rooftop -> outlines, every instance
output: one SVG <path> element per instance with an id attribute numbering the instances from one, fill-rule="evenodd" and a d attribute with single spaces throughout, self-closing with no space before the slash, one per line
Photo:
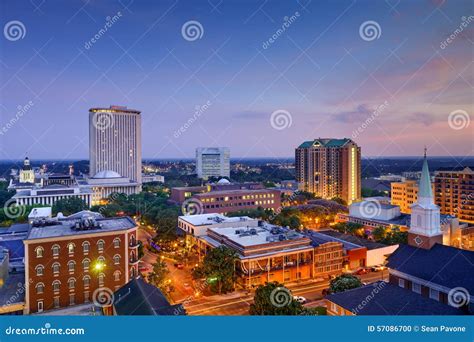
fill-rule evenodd
<path id="1" fill-rule="evenodd" d="M 125 106 L 110 105 L 110 107 L 108 108 L 103 108 L 97 107 L 99 108 L 92 108 L 88 110 L 92 113 L 102 112 L 109 113 L 125 113 L 140 114 L 141 112 L 137 110 L 131 109 L 129 109 Z"/>
<path id="2" fill-rule="evenodd" d="M 239 194 L 244 194 L 253 193 L 251 194 L 258 193 L 265 193 L 274 192 L 277 190 L 269 189 L 235 189 L 231 190 L 220 190 L 202 193 L 195 194 L 194 197 L 206 197 L 211 196 Z"/>
<path id="3" fill-rule="evenodd" d="M 428 298 L 408 290 L 389 283 L 379 281 L 374 283 L 354 289 L 329 295 L 325 298 L 330 301 L 358 315 L 463 315 L 461 310 Z"/>
<path id="4" fill-rule="evenodd" d="M 300 148 L 308 148 L 313 146 L 332 147 L 342 147 L 348 143 L 353 141 L 352 140 L 347 138 L 338 139 L 326 138 L 317 138 L 319 139 L 315 139 L 312 141 L 306 141 L 302 143 L 299 147 Z"/>
<path id="5" fill-rule="evenodd" d="M 253 219 L 247 216 L 233 217 L 228 217 L 221 214 L 211 213 L 207 214 L 191 215 L 180 216 L 180 219 L 185 221 L 194 226 L 212 225 L 220 223 L 242 222 L 244 223 L 248 221 L 254 221 L 257 219 Z"/>
<path id="6" fill-rule="evenodd" d="M 323 230 L 315 233 L 330 237 L 333 241 L 344 242 L 350 243 L 348 246 L 352 245 L 360 247 L 365 247 L 369 250 L 386 247 L 386 245 L 365 239 L 350 235 L 341 233 L 335 230 Z M 351 250 L 356 247 L 352 247 Z"/>

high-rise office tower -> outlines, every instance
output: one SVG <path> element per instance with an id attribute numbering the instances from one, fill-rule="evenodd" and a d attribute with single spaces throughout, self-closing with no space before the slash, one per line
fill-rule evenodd
<path id="1" fill-rule="evenodd" d="M 296 179 L 299 183 L 300 189 L 313 193 L 317 196 L 327 199 L 337 197 L 345 200 L 348 204 L 360 200 L 361 196 L 361 150 L 358 145 L 350 139 L 345 138 L 341 139 L 324 139 L 320 138 L 312 141 L 303 142 L 295 151 L 295 157 Z"/>
<path id="2" fill-rule="evenodd" d="M 199 178 L 206 179 L 210 177 L 230 177 L 230 153 L 229 148 L 225 147 L 200 147 L 196 149 L 196 171 Z"/>
<path id="3" fill-rule="evenodd" d="M 92 108 L 89 112 L 89 145 L 90 167 L 90 178 L 102 171 L 113 171 L 124 177 L 141 184 L 141 168 L 142 164 L 141 147 L 141 118 L 140 111 L 130 109 L 120 106 L 110 106 L 110 108 Z"/>

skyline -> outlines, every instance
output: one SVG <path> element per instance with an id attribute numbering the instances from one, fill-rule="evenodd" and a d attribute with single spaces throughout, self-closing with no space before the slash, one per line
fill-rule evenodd
<path id="1" fill-rule="evenodd" d="M 151 8 L 133 1 L 127 4 L 109 1 L 100 3 L 72 1 L 70 5 L 7 1 L 2 4 L 2 26 L 16 19 L 23 23 L 25 30 L 23 39 L 11 40 L 1 37 L 0 74 L 2 78 L 0 116 L 0 159 L 22 159 L 26 154 L 33 159 L 88 159 L 88 112 L 90 108 L 121 105 L 142 111 L 143 159 L 193 158 L 197 146 L 228 146 L 231 151 L 231 158 L 291 158 L 300 142 L 320 137 L 351 137 L 362 149 L 362 157 L 421 156 L 425 144 L 431 156 L 472 156 L 474 147 L 472 124 L 472 45 L 474 41 L 469 2 L 426 1 L 402 2 L 392 6 L 388 2 L 370 3 L 371 13 L 365 13 L 366 1 L 343 1 L 332 4 L 272 1 L 246 2 L 238 7 L 235 1 L 216 4 L 206 1 L 187 4 L 177 1 L 163 1 Z M 378 23 L 378 37 L 362 36 L 361 25 L 369 21 Z M 187 36 L 182 26 L 189 21 L 197 21 L 200 37 Z M 32 104 L 10 128 L 3 130 L 15 115 L 18 106 L 24 106 Z M 469 22 L 466 29 L 447 45 L 443 42 L 464 22 Z M 448 119 L 451 113 L 461 113 L 461 128 Z M 111 26 L 92 43 L 92 38 L 104 27 L 108 15 Z M 287 25 L 283 33 L 277 33 L 286 18 Z M 193 118 L 192 123 L 180 133 L 176 133 Z M 271 121 L 273 112 L 283 121 Z M 372 117 L 372 122 L 363 127 L 364 122 Z"/>

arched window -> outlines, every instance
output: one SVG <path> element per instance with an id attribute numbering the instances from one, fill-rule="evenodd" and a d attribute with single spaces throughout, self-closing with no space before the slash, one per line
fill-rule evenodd
<path id="1" fill-rule="evenodd" d="M 103 256 L 99 256 L 97 260 L 98 260 L 99 263 L 105 263 L 105 258 Z"/>
<path id="2" fill-rule="evenodd" d="M 74 243 L 70 242 L 72 243 L 69 243 L 67 246 L 69 255 L 70 254 L 74 254 L 75 247 Z"/>
<path id="3" fill-rule="evenodd" d="M 119 239 L 118 237 L 114 239 L 113 242 L 114 248 L 119 248 L 120 246 L 120 237 Z"/>
<path id="4" fill-rule="evenodd" d="M 90 276 L 84 276 L 83 279 L 83 284 L 85 288 L 89 287 L 90 283 L 90 278 L 91 280 Z"/>
<path id="5" fill-rule="evenodd" d="M 44 254 L 44 250 L 43 247 L 40 246 L 35 249 L 37 259 L 38 258 L 42 258 Z"/>
<path id="6" fill-rule="evenodd" d="M 113 275 L 114 276 L 114 280 L 116 281 L 120 281 L 121 272 L 118 270 L 116 270 Z"/>
<path id="7" fill-rule="evenodd" d="M 90 243 L 86 241 L 85 242 L 84 241 L 82 245 L 83 247 L 83 251 L 84 253 L 88 253 L 90 249 Z"/>
<path id="8" fill-rule="evenodd" d="M 52 268 L 53 273 L 55 274 L 59 274 L 60 269 L 60 265 L 57 261 L 56 263 L 53 263 Z"/>
<path id="9" fill-rule="evenodd" d="M 105 243 L 104 240 L 101 240 L 97 241 L 97 243 L 98 251 L 100 252 L 104 250 Z"/>
<path id="10" fill-rule="evenodd" d="M 37 294 L 41 294 L 44 293 L 44 284 L 42 283 L 37 283 L 36 286 L 36 292 Z"/>
<path id="11" fill-rule="evenodd" d="M 68 281 L 68 285 L 69 289 L 73 289 L 75 288 L 76 280 L 73 278 L 69 278 Z"/>
<path id="12" fill-rule="evenodd" d="M 120 264 L 120 262 L 121 256 L 117 254 L 117 256 L 116 254 L 113 258 L 115 266 L 116 265 Z"/>
<path id="13" fill-rule="evenodd" d="M 100 273 L 98 277 L 99 283 L 99 287 L 103 287 L 104 285 L 105 275 L 102 273 Z"/>
<path id="14" fill-rule="evenodd" d="M 52 250 L 53 256 L 59 256 L 60 246 L 56 244 L 52 246 Z"/>
<path id="15" fill-rule="evenodd" d="M 90 260 L 87 258 L 82 261 L 83 268 L 86 272 L 89 269 L 90 265 Z"/>
<path id="16" fill-rule="evenodd" d="M 133 278 L 136 276 L 136 271 L 134 267 L 130 269 L 130 277 Z"/>
<path id="17" fill-rule="evenodd" d="M 68 271 L 70 272 L 74 272 L 75 270 L 75 264 L 77 264 L 73 261 L 69 261 L 68 264 Z"/>
<path id="18" fill-rule="evenodd" d="M 35 269 L 36 270 L 36 274 L 37 276 L 41 276 L 44 275 L 44 266 L 42 265 L 37 265 Z"/>
<path id="19" fill-rule="evenodd" d="M 53 286 L 53 291 L 55 292 L 59 292 L 60 288 L 60 282 L 59 280 L 55 280 L 55 282 L 54 280 L 52 284 Z"/>

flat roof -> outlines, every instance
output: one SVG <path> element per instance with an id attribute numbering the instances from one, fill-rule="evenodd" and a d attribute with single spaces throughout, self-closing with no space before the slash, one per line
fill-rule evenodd
<path id="1" fill-rule="evenodd" d="M 228 217 L 221 214 L 213 213 L 208 213 L 210 214 L 188 215 L 179 216 L 179 218 L 195 226 L 210 225 L 221 223 L 241 222 L 256 221 L 256 219 L 253 219 L 247 216 L 233 217 Z"/>
<path id="2" fill-rule="evenodd" d="M 58 224 L 50 226 L 32 227 L 25 241 L 30 240 L 69 236 L 74 236 L 94 233 L 98 233 L 127 230 L 136 227 L 135 222 L 129 217 L 116 217 L 110 218 L 97 219 L 97 222 L 103 226 L 84 230 L 73 230 L 72 227 L 76 221 L 74 220 L 68 220 L 58 221 Z"/>
<path id="3" fill-rule="evenodd" d="M 358 207 L 362 205 L 366 205 L 365 202 L 377 202 L 377 206 L 378 206 L 382 209 L 392 209 L 400 206 L 396 205 L 390 204 L 387 204 L 381 203 L 377 201 L 373 200 L 367 200 L 360 202 L 352 203 L 351 206 L 355 206 Z M 387 199 L 390 200 L 390 198 Z"/>
<path id="4" fill-rule="evenodd" d="M 204 193 L 195 194 L 194 197 L 210 196 L 231 194 L 248 193 L 265 193 L 277 191 L 277 190 L 268 188 L 270 189 L 235 189 L 212 191 Z"/>
<path id="5" fill-rule="evenodd" d="M 341 233 L 335 230 L 323 230 L 317 232 L 321 234 L 325 235 L 340 241 L 344 241 L 350 244 L 355 245 L 361 247 L 365 247 L 369 250 L 387 247 L 387 245 L 365 239 L 350 235 Z"/>

